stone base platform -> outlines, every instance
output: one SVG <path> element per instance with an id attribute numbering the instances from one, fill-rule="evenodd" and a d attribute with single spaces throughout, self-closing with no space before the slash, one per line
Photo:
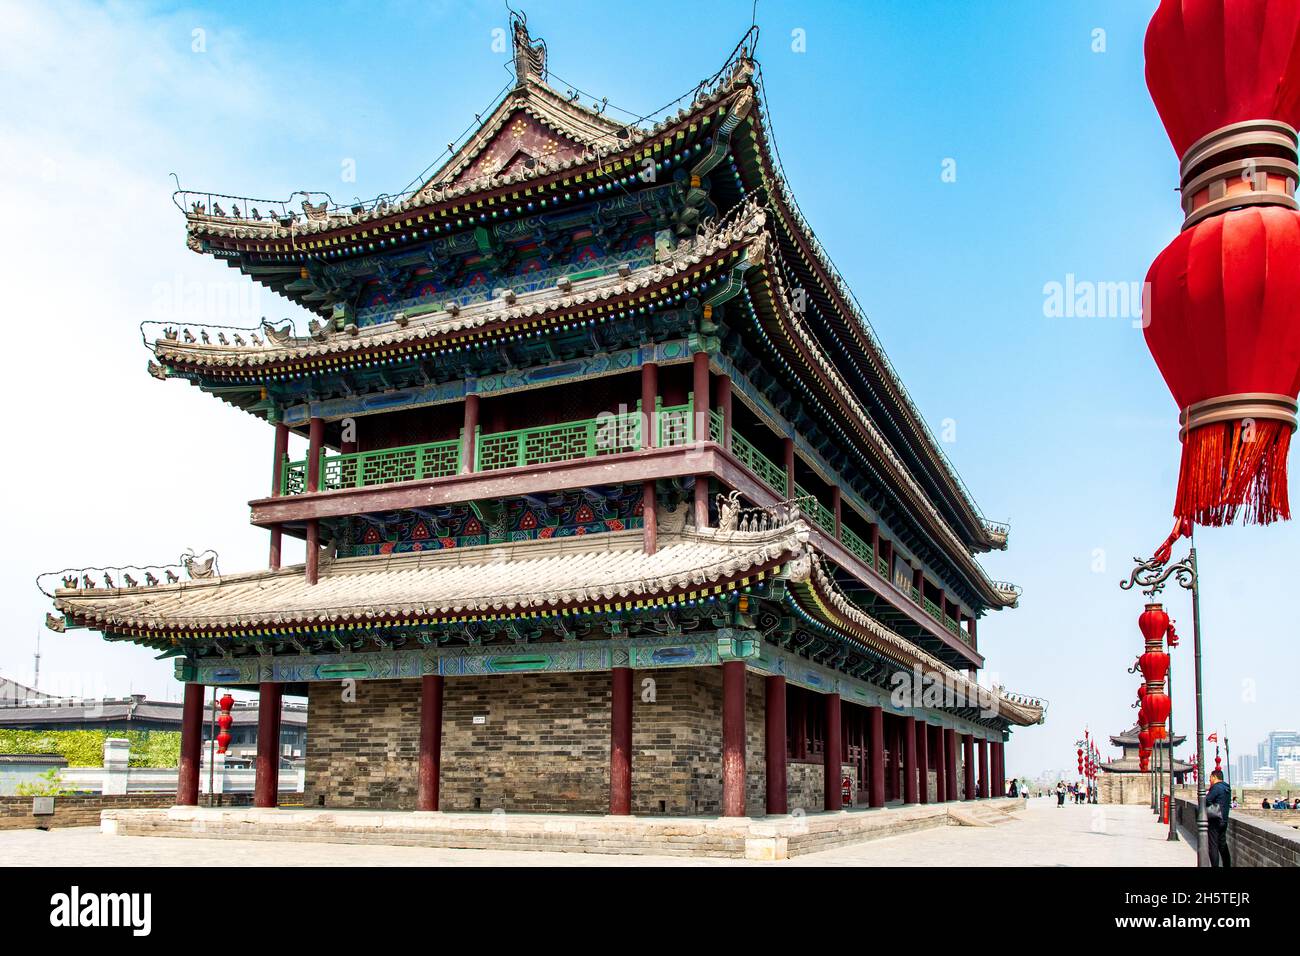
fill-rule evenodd
<path id="1" fill-rule="evenodd" d="M 569 815 L 510 813 L 424 812 L 407 811 L 174 807 L 161 809 L 107 810 L 101 814 L 101 831 L 109 835 L 382 844 L 467 849 L 522 850 L 727 857 L 770 861 L 939 826 L 996 824 L 1023 806 L 1019 799 L 990 800 L 750 818 Z"/>

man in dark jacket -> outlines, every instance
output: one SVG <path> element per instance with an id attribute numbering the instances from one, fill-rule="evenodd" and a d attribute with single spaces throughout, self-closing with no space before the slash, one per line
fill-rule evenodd
<path id="1" fill-rule="evenodd" d="M 1222 771 L 1214 770 L 1210 775 L 1211 785 L 1206 795 L 1208 830 L 1208 848 L 1211 866 L 1218 867 L 1231 867 L 1231 862 L 1227 836 L 1231 797 L 1230 790 L 1224 781 Z M 1212 807 L 1218 807 L 1218 816 L 1212 811 Z"/>

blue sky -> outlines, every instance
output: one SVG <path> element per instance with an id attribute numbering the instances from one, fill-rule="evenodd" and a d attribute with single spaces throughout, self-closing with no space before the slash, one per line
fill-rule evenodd
<path id="1" fill-rule="evenodd" d="M 1176 410 L 1131 318 L 1047 317 L 1043 287 L 1054 282 L 1140 283 L 1152 258 L 1178 232 L 1177 162 L 1143 85 L 1141 39 L 1155 1 L 761 3 L 759 52 L 780 153 L 801 206 L 857 295 L 922 412 L 936 431 L 952 418 L 957 439 L 944 446 L 987 516 L 1012 522 L 1011 549 L 986 560 L 991 575 L 1023 585 L 1022 607 L 981 621 L 981 649 L 1007 686 L 1051 700 L 1048 725 L 1016 733 L 1007 755 L 1012 774 L 1067 768 L 1085 724 L 1105 735 L 1130 726 L 1136 678 L 1123 672 L 1140 650 L 1139 599 L 1116 588 L 1134 554 L 1147 553 L 1166 535 L 1177 466 Z M 492 50 L 493 30 L 507 25 L 503 3 L 16 4 L 0 0 L 1 202 L 9 221 L 0 255 L 8 274 L 10 363 L 3 384 L 12 453 L 4 477 L 11 540 L 0 559 L 6 626 L 0 641 L 0 673 L 30 680 L 34 640 L 47 605 L 30 583 L 38 572 L 70 565 L 165 561 L 186 548 L 217 547 L 228 571 L 262 566 L 266 535 L 247 526 L 247 500 L 265 492 L 272 440 L 267 427 L 180 384 L 152 381 L 136 328 L 141 320 L 211 316 L 238 324 L 294 313 L 289 305 L 184 248 L 182 215 L 170 204 L 173 171 L 187 187 L 278 198 L 299 187 L 329 191 L 337 201 L 401 190 L 444 150 L 507 81 L 506 57 Z M 1246 753 L 1268 729 L 1299 724 L 1293 702 L 1300 630 L 1288 600 L 1300 535 L 1291 525 L 1198 533 L 1203 574 L 1207 721 Z M 750 23 L 750 2 L 664 3 L 647 6 L 538 2 L 526 6 L 533 32 L 547 39 L 555 80 L 640 114 L 658 108 L 715 71 Z M 178 694 L 167 664 L 78 632 L 42 638 L 42 686 L 61 692 Z M 1175 657 L 1177 730 L 1191 729 L 1191 606 L 1182 592 L 1167 601 L 1187 640 Z M 806 52 L 792 50 L 794 31 L 803 30 Z"/>

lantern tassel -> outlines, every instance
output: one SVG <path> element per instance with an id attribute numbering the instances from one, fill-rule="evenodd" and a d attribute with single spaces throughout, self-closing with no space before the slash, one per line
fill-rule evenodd
<path id="1" fill-rule="evenodd" d="M 1234 523 L 1240 514 L 1245 524 L 1265 525 L 1290 518 L 1287 484 L 1287 459 L 1291 437 L 1290 423 L 1274 420 L 1255 420 L 1212 423 L 1191 430 L 1185 437 L 1174 513 L 1177 518 L 1188 518 L 1202 526 L 1222 526 Z"/>

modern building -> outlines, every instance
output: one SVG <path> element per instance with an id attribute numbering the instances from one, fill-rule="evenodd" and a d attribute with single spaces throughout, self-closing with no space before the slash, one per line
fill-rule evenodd
<path id="1" fill-rule="evenodd" d="M 1262 759 L 1261 762 L 1276 769 L 1284 757 L 1283 748 L 1300 747 L 1300 731 L 1292 730 L 1276 730 L 1269 733 L 1261 745 L 1266 759 Z"/>
<path id="2" fill-rule="evenodd" d="M 1256 756 L 1247 754 L 1239 757 L 1237 761 L 1237 766 L 1234 776 L 1234 780 L 1239 780 L 1244 781 L 1252 779 L 1255 771 L 1259 766 Z"/>
<path id="3" fill-rule="evenodd" d="M 1266 766 L 1256 769 L 1252 776 L 1252 785 L 1255 787 L 1270 787 L 1277 783 L 1278 778 L 1278 774 L 1276 769 L 1270 766 Z"/>
<path id="4" fill-rule="evenodd" d="M 290 205 L 184 192 L 188 244 L 315 314 L 307 335 L 279 323 L 248 330 L 176 325 L 157 329 L 150 371 L 265 421 L 273 465 L 269 493 L 251 501 L 250 521 L 270 537 L 268 568 L 218 576 L 211 562 L 190 560 L 187 581 L 139 568 L 102 584 L 71 576 L 56 594 L 54 628 L 85 628 L 174 655 L 194 745 L 206 687 L 258 689 L 270 727 L 285 693 L 308 696 L 307 801 L 309 805 L 742 815 L 998 795 L 1010 731 L 1042 721 L 1043 702 L 979 683 L 987 640 L 979 621 L 1018 602 L 1019 589 L 988 577 L 978 557 L 1007 545 L 1008 526 L 985 520 L 897 376 L 854 298 L 800 212 L 781 170 L 747 37 L 729 60 L 659 121 L 627 124 L 549 84 L 546 46 L 513 18 L 515 82 L 447 161 L 410 193 L 339 208 L 319 193 Z M 275 762 L 259 760 L 258 805 L 274 801 Z M 306 541 L 305 564 L 282 566 L 284 535 Z M 308 440 L 304 459 L 287 456 L 290 433 Z"/>

